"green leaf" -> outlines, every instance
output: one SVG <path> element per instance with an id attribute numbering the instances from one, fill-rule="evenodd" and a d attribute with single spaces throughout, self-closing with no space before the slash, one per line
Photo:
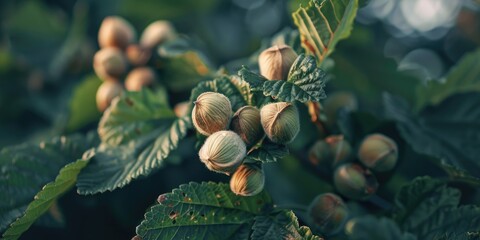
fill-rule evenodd
<path id="1" fill-rule="evenodd" d="M 467 54 L 451 69 L 446 78 L 441 81 L 430 81 L 425 85 L 417 86 L 417 101 L 415 106 L 415 110 L 418 111 L 429 105 L 437 105 L 453 94 L 469 92 L 480 92 L 480 61 L 477 60 L 480 58 L 480 49 Z"/>
<path id="2" fill-rule="evenodd" d="M 205 56 L 193 46 L 191 42 L 187 39 L 181 37 L 179 38 L 162 44 L 158 49 L 157 53 L 160 58 L 156 64 L 160 72 L 160 78 L 163 84 L 175 91 L 182 91 L 191 89 L 200 81 L 204 79 L 209 78 L 213 75 L 211 64 Z"/>
<path id="3" fill-rule="evenodd" d="M 409 184 L 401 188 L 397 194 L 395 199 L 394 220 L 398 223 L 405 229 L 414 229 L 414 228 L 430 218 L 432 214 L 447 207 L 456 207 L 460 201 L 460 192 L 456 189 L 446 187 L 442 181 L 430 178 L 431 177 L 418 177 Z"/>
<path id="4" fill-rule="evenodd" d="M 251 98 L 248 91 L 244 90 L 245 86 L 241 84 L 238 80 L 231 80 L 235 78 L 232 78 L 227 76 L 223 76 L 212 80 L 200 82 L 192 91 L 190 99 L 191 102 L 195 101 L 199 95 L 205 92 L 215 92 L 220 93 L 228 97 L 231 103 L 233 111 L 235 111 L 244 106 L 247 105 Z"/>
<path id="5" fill-rule="evenodd" d="M 166 159 L 172 151 L 178 147 L 180 141 L 186 136 L 187 132 L 191 127 L 191 121 L 189 117 L 174 119 L 168 124 L 163 125 L 151 131 L 147 134 L 138 137 L 118 146 L 111 146 L 107 144 L 100 145 L 96 150 L 91 162 L 81 173 L 77 182 L 78 192 L 81 194 L 93 194 L 101 192 L 110 191 L 124 186 L 133 180 L 139 177 L 148 175 L 153 171 L 163 166 Z M 138 105 L 138 102 L 133 103 Z"/>
<path id="6" fill-rule="evenodd" d="M 237 74 L 245 81 L 249 83 L 253 91 L 263 91 L 264 96 L 270 96 L 281 101 L 291 102 L 298 101 L 302 102 L 313 101 L 317 102 L 326 97 L 324 89 L 326 74 L 324 71 L 317 67 L 314 57 L 301 54 L 293 64 L 289 72 L 288 80 L 268 80 L 261 76 L 252 72 L 244 67 Z"/>
<path id="7" fill-rule="evenodd" d="M 347 222 L 346 229 L 348 239 L 353 240 L 416 240 L 417 237 L 407 232 L 402 233 L 399 227 L 394 222 L 387 218 L 378 219 L 372 216 L 367 215 L 359 218 L 355 218 Z"/>
<path id="8" fill-rule="evenodd" d="M 478 226 L 480 226 L 480 208 L 470 205 L 457 207 L 460 201 L 460 194 L 459 190 L 452 188 L 448 188 L 443 182 L 428 177 L 416 178 L 412 183 L 402 187 L 396 197 L 395 204 L 394 217 L 400 224 L 404 230 L 411 232 L 417 235 L 419 239 L 467 239 L 469 232 L 478 231 Z"/>
<path id="9" fill-rule="evenodd" d="M 82 127 L 99 119 L 102 114 L 97 110 L 96 101 L 96 92 L 98 88 L 102 82 L 98 77 L 91 75 L 93 76 L 88 77 L 75 88 L 69 106 L 70 113 L 66 128 L 68 132 L 74 131 Z"/>
<path id="10" fill-rule="evenodd" d="M 10 225 L 10 226 L 5 232 L 2 237 L 3 240 L 12 240 L 17 239 L 42 215 L 51 207 L 55 200 L 72 188 L 75 184 L 79 172 L 90 162 L 88 157 L 85 159 L 81 159 L 67 165 L 61 169 L 59 174 L 54 181 L 49 183 L 43 187 L 41 191 L 35 195 L 34 199 L 28 206 L 23 215 Z"/>
<path id="11" fill-rule="evenodd" d="M 272 204 L 270 197 L 264 192 L 252 197 L 243 197 L 235 195 L 231 192 L 228 184 L 220 184 L 210 182 L 206 183 L 193 183 L 181 185 L 178 189 L 174 189 L 171 193 L 167 193 L 159 196 L 158 201 L 160 203 L 154 206 L 145 214 L 145 218 L 137 228 L 136 233 L 144 240 L 171 239 L 247 239 L 250 234 L 250 230 L 255 221 L 255 217 L 270 209 Z"/>
<path id="12" fill-rule="evenodd" d="M 246 161 L 259 162 L 265 163 L 276 162 L 278 161 L 289 154 L 289 150 L 287 146 L 285 145 L 277 144 L 270 142 L 266 138 L 258 148 L 256 148 L 249 153 L 248 154 L 246 158 Z"/>
<path id="13" fill-rule="evenodd" d="M 0 221 L 0 233 L 16 219 L 21 216 L 37 192 L 41 190 L 42 186 L 53 180 L 63 166 L 77 159 L 81 158 L 84 152 L 97 144 L 96 138 L 93 134 L 86 137 L 79 135 L 75 135 L 67 137 L 59 137 L 37 144 L 28 143 L 4 148 L 0 153 L 0 164 L 1 168 L 0 187 Z"/>
<path id="14" fill-rule="evenodd" d="M 101 141 L 112 146 L 117 146 L 151 133 L 153 130 L 170 123 L 175 116 L 172 110 L 170 109 L 162 91 L 154 92 L 148 89 L 138 92 L 132 92 L 126 93 L 112 102 L 112 106 L 106 110 L 99 124 L 98 131 Z"/>
<path id="15" fill-rule="evenodd" d="M 293 14 L 294 23 L 299 29 L 302 45 L 308 54 L 314 55 L 317 57 L 319 64 L 334 51 L 336 45 L 339 41 L 348 37 L 353 28 L 354 21 L 358 7 L 358 0 L 324 0 L 319 3 L 319 1 L 312 0 L 307 7 L 301 7 L 295 12 Z"/>
<path id="16" fill-rule="evenodd" d="M 312 234 L 311 230 L 307 227 L 304 226 L 300 227 L 296 215 L 291 211 L 280 211 L 280 212 L 267 215 L 258 216 L 255 218 L 255 222 L 253 226 L 253 232 L 251 236 L 251 240 L 265 240 L 288 239 L 316 240 L 320 240 L 321 238 Z"/>
<path id="17" fill-rule="evenodd" d="M 400 133 L 405 140 L 412 146 L 415 151 L 439 158 L 443 162 L 466 172 L 474 176 L 480 176 L 480 164 L 478 161 L 478 154 L 480 147 L 480 110 L 478 107 L 480 104 L 480 94 L 467 93 L 452 96 L 436 106 L 426 108 L 416 117 L 412 112 L 408 104 L 402 99 L 386 94 L 384 98 L 386 107 L 386 112 L 389 117 L 395 120 Z"/>

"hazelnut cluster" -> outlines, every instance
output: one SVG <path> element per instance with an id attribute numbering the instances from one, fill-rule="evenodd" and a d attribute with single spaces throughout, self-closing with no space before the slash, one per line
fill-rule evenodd
<path id="1" fill-rule="evenodd" d="M 230 182 L 231 191 L 240 196 L 254 196 L 263 190 L 265 179 L 261 164 L 244 162 L 247 155 L 247 150 L 262 140 L 265 135 L 274 143 L 283 144 L 291 142 L 299 132 L 299 116 L 297 108 L 291 103 L 281 102 L 268 104 L 259 109 L 252 106 L 243 106 L 234 113 L 229 99 L 222 94 L 214 92 L 206 92 L 199 95 L 194 103 L 194 107 L 192 111 L 192 121 L 197 131 L 207 137 L 199 152 L 200 159 L 210 170 L 232 176 Z"/>
<path id="2" fill-rule="evenodd" d="M 151 58 L 153 49 L 163 43 L 175 38 L 176 34 L 172 25 L 166 21 L 155 21 L 146 27 L 141 36 L 139 42 L 137 42 L 137 33 L 133 26 L 126 20 L 117 16 L 109 16 L 104 19 L 99 29 L 98 36 L 99 45 L 101 49 L 94 54 L 93 65 L 94 71 L 99 78 L 104 81 L 97 91 L 96 100 L 98 109 L 103 112 L 110 104 L 113 98 L 121 94 L 124 88 L 129 91 L 139 91 L 144 87 L 148 87 L 154 85 L 158 77 L 153 68 L 146 66 Z M 121 84 L 123 79 L 124 85 Z"/>
<path id="3" fill-rule="evenodd" d="M 251 106 L 243 106 L 234 113 L 229 99 L 222 94 L 214 92 L 206 92 L 199 95 L 194 103 L 194 107 L 191 114 L 193 123 L 198 133 L 208 137 L 199 151 L 199 157 L 209 170 L 232 176 L 230 182 L 230 188 L 235 194 L 243 196 L 252 196 L 259 193 L 264 189 L 265 177 L 260 163 L 251 163 L 244 161 L 249 149 L 262 142 L 266 136 L 272 142 L 278 144 L 287 144 L 294 140 L 300 129 L 299 113 L 295 105 L 288 102 L 276 102 L 264 105 L 261 109 Z M 286 79 L 289 71 L 297 55 L 291 48 L 285 45 L 277 45 L 263 51 L 260 55 L 258 60 L 261 74 L 270 80 Z"/>
<path id="4" fill-rule="evenodd" d="M 382 134 L 376 133 L 367 136 L 363 139 L 358 148 L 357 159 L 358 157 L 359 163 L 353 162 L 352 149 L 351 145 L 339 135 L 327 137 L 323 140 L 317 141 L 311 148 L 309 152 L 309 158 L 312 163 L 319 166 L 334 169 L 333 180 L 335 186 L 338 192 L 349 198 L 357 200 L 365 200 L 376 192 L 379 184 L 373 172 L 383 172 L 392 170 L 395 166 L 398 158 L 398 148 L 395 142 L 390 138 Z"/>

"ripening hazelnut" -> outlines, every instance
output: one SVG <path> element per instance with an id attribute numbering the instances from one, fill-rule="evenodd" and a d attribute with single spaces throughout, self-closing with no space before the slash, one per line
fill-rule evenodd
<path id="1" fill-rule="evenodd" d="M 349 111 L 354 111 L 358 109 L 358 103 L 357 99 L 354 94 L 344 91 L 339 91 L 331 94 L 326 98 L 323 104 L 325 114 L 327 118 L 327 126 L 333 126 L 337 123 L 338 115 L 339 110 L 343 109 Z"/>
<path id="2" fill-rule="evenodd" d="M 335 171 L 334 176 L 334 184 L 338 192 L 347 197 L 356 200 L 362 200 L 366 199 L 375 193 L 378 187 L 378 182 L 376 178 L 371 171 L 365 168 L 358 164 L 352 163 L 348 163 L 338 167 Z"/>
<path id="3" fill-rule="evenodd" d="M 254 164 L 241 164 L 238 168 L 233 175 L 230 181 L 230 187 L 231 191 L 237 195 L 244 196 L 252 196 L 256 195 L 262 191 L 264 187 L 265 181 L 265 176 L 261 167 Z"/>
<path id="4" fill-rule="evenodd" d="M 379 172 L 387 171 L 391 170 L 395 167 L 398 157 L 398 148 L 396 143 L 390 138 L 382 134 L 371 134 L 364 139 L 360 145 L 358 155 L 359 160 L 367 167 Z"/>
<path id="5" fill-rule="evenodd" d="M 148 25 L 145 30 L 144 30 L 140 39 L 140 45 L 148 49 L 151 49 L 163 43 L 176 37 L 176 33 L 174 28 L 170 22 L 166 21 L 158 20 Z"/>
<path id="6" fill-rule="evenodd" d="M 101 24 L 98 34 L 98 38 L 99 44 L 101 48 L 110 47 L 115 47 L 121 49 L 125 49 L 128 45 L 136 40 L 136 32 L 132 25 L 128 21 L 121 17 L 115 16 L 109 16 L 104 19 Z"/>
<path id="7" fill-rule="evenodd" d="M 264 135 L 260 120 L 260 112 L 257 108 L 250 106 L 245 106 L 237 110 L 233 117 L 231 121 L 231 128 L 234 132 L 238 134 L 247 145 L 247 146 L 251 146 L 258 142 Z"/>
<path id="8" fill-rule="evenodd" d="M 222 94 L 213 92 L 206 92 L 201 94 L 200 94 L 194 103 L 195 105 L 192 111 L 192 121 L 196 129 L 199 133 L 203 135 L 208 136 L 218 131 L 224 130 L 228 128 L 232 114 L 232 109 L 230 101 L 227 97 Z"/>
<path id="9" fill-rule="evenodd" d="M 129 73 L 126 78 L 125 82 L 125 86 L 126 90 L 131 91 L 141 91 L 142 88 L 151 86 L 155 83 L 156 79 L 156 75 L 153 69 L 149 67 L 138 67 L 129 72 Z"/>
<path id="10" fill-rule="evenodd" d="M 286 80 L 291 67 L 294 62 L 298 56 L 293 49 L 286 45 L 275 45 L 263 51 L 259 56 L 258 60 L 260 72 L 261 75 L 270 80 Z"/>
<path id="11" fill-rule="evenodd" d="M 101 112 L 105 111 L 110 105 L 113 99 L 121 94 L 123 90 L 123 88 L 121 84 L 115 81 L 106 81 L 101 84 L 97 91 L 96 95 L 96 99 L 98 110 Z"/>
<path id="12" fill-rule="evenodd" d="M 325 142 L 329 145 L 331 153 L 332 153 L 332 166 L 334 167 L 349 160 L 351 157 L 352 150 L 351 146 L 348 141 L 345 140 L 343 135 L 332 135 L 326 138 L 325 137 Z"/>
<path id="13" fill-rule="evenodd" d="M 325 193 L 317 196 L 310 204 L 308 208 L 308 212 L 309 220 L 314 227 L 324 234 L 329 235 L 337 233 L 343 226 L 348 217 L 348 209 L 347 207 L 340 197 L 335 194 L 331 193 Z"/>
<path id="14" fill-rule="evenodd" d="M 326 166 L 330 167 L 332 163 L 332 158 L 333 160 L 331 149 L 330 151 L 330 146 L 323 140 L 318 140 L 313 144 L 309 150 L 308 155 L 310 161 L 313 165 Z"/>
<path id="15" fill-rule="evenodd" d="M 279 102 L 277 103 L 271 103 L 266 105 L 262 107 L 260 113 L 261 119 L 261 123 L 265 133 L 272 142 L 281 144 L 285 144 L 289 143 L 294 140 L 300 129 L 300 125 L 299 114 L 296 106 L 291 103 L 283 102 Z"/>
<path id="16" fill-rule="evenodd" d="M 97 76 L 101 79 L 105 81 L 112 80 L 117 80 L 126 72 L 127 68 L 127 63 L 125 58 L 123 54 L 119 49 L 113 48 L 104 48 L 96 52 L 93 63 L 94 70 Z"/>
<path id="17" fill-rule="evenodd" d="M 218 131 L 209 136 L 206 140 L 199 152 L 199 156 L 201 160 L 210 170 L 228 175 L 234 172 L 243 161 L 246 156 L 246 146 L 242 139 L 235 133 L 231 131 Z"/>
<path id="18" fill-rule="evenodd" d="M 134 66 L 141 66 L 146 65 L 149 60 L 150 60 L 152 53 L 150 49 L 148 49 L 136 44 L 130 44 L 126 49 L 126 55 L 129 62 Z"/>

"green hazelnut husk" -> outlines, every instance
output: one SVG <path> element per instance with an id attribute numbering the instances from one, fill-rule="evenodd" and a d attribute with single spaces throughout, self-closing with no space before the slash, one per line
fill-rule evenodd
<path id="1" fill-rule="evenodd" d="M 233 115 L 230 126 L 232 130 L 238 134 L 246 144 L 247 146 L 251 146 L 258 142 L 262 138 L 264 134 L 260 119 L 260 112 L 257 108 L 250 106 L 245 106 L 237 110 L 238 111 Z"/>
<path id="2" fill-rule="evenodd" d="M 169 21 L 158 20 L 148 25 L 143 32 L 140 41 L 140 45 L 148 49 L 152 49 L 157 46 L 167 41 L 174 39 L 177 35 L 175 29 Z"/>
<path id="3" fill-rule="evenodd" d="M 286 80 L 289 72 L 292 65 L 295 61 L 298 56 L 293 49 L 286 45 L 275 45 L 265 50 L 259 55 L 258 62 L 261 75 L 270 80 Z"/>
<path id="4" fill-rule="evenodd" d="M 98 36 L 98 41 L 101 48 L 109 47 L 113 47 L 121 49 L 125 49 L 129 44 L 133 43 L 136 39 L 136 32 L 132 25 L 128 21 L 121 17 L 115 16 L 109 16 L 103 20 L 99 29 Z"/>
<path id="5" fill-rule="evenodd" d="M 354 163 L 348 163 L 340 166 L 335 170 L 334 177 L 334 184 L 338 192 L 347 197 L 351 199 L 358 200 L 365 200 L 376 192 L 378 187 L 378 182 L 376 178 L 371 171 L 358 164 Z"/>
<path id="6" fill-rule="evenodd" d="M 313 144 L 309 150 L 308 156 L 310 161 L 313 165 L 320 166 L 330 166 L 332 162 L 332 154 L 330 149 L 330 145 L 328 144 L 323 140 L 318 140 Z"/>
<path id="7" fill-rule="evenodd" d="M 199 152 L 199 156 L 201 160 L 210 170 L 228 175 L 234 172 L 240 165 L 243 161 L 246 156 L 246 146 L 242 139 L 235 133 L 231 131 L 218 131 L 209 136 L 206 140 Z"/>
<path id="8" fill-rule="evenodd" d="M 198 132 L 203 135 L 208 136 L 216 132 L 227 129 L 230 123 L 231 118 L 232 114 L 232 109 L 230 101 L 227 97 L 222 94 L 213 92 L 207 92 L 200 94 L 194 103 L 195 105 L 192 111 L 192 120 L 195 127 Z"/>
<path id="9" fill-rule="evenodd" d="M 280 144 L 285 144 L 289 143 L 294 140 L 300 129 L 300 125 L 299 114 L 297 108 L 292 103 L 282 102 L 272 103 L 266 105 L 261 108 L 260 113 L 261 119 L 261 123 L 265 133 L 272 142 Z"/>
<path id="10" fill-rule="evenodd" d="M 359 148 L 358 155 L 359 160 L 367 167 L 379 172 L 390 171 L 395 167 L 398 157 L 398 148 L 396 143 L 390 138 L 382 134 L 371 134 L 366 137 L 362 142 Z"/>
<path id="11" fill-rule="evenodd" d="M 348 217 L 348 208 L 339 196 L 335 194 L 331 193 L 325 193 L 317 196 L 310 204 L 308 208 L 308 214 L 309 220 L 312 226 L 323 234 L 328 235 L 334 234 L 338 232 L 342 228 L 346 221 Z"/>
<path id="12" fill-rule="evenodd" d="M 125 88 L 129 91 L 141 91 L 142 88 L 152 86 L 156 81 L 156 75 L 153 69 L 149 67 L 138 67 L 129 72 L 125 80 Z"/>
<path id="13" fill-rule="evenodd" d="M 243 164 L 239 166 L 239 167 L 232 176 L 230 183 L 230 187 L 231 191 L 237 195 L 244 196 L 252 196 L 256 195 L 262 191 L 264 187 L 265 181 L 265 176 L 261 167 L 254 164 Z"/>
<path id="14" fill-rule="evenodd" d="M 352 148 L 349 142 L 345 140 L 343 135 L 332 135 L 326 138 L 325 137 L 325 142 L 329 145 L 332 156 L 332 167 L 335 167 L 343 163 L 348 162 L 351 158 L 352 152 Z"/>
<path id="15" fill-rule="evenodd" d="M 114 98 L 122 94 L 123 89 L 122 85 L 118 82 L 114 81 L 106 81 L 101 84 L 97 91 L 96 96 L 96 101 L 98 110 L 101 112 L 105 111 L 110 105 L 113 99 Z"/>
<path id="16" fill-rule="evenodd" d="M 100 79 L 106 81 L 115 80 L 119 80 L 124 73 L 126 72 L 127 68 L 127 62 L 125 57 L 119 49 L 115 48 L 107 47 L 109 48 L 104 48 L 96 52 L 94 56 L 93 63 L 93 67 L 96 74 Z"/>

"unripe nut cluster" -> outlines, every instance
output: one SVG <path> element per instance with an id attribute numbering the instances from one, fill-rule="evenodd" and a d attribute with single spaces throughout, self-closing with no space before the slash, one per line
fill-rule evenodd
<path id="1" fill-rule="evenodd" d="M 230 185 L 231 191 L 237 195 L 244 196 L 252 196 L 256 195 L 262 191 L 264 187 L 265 181 L 265 176 L 261 167 L 254 164 L 242 164 L 235 172 L 232 177 L 230 181 Z"/>
<path id="2" fill-rule="evenodd" d="M 231 121 L 231 129 L 238 134 L 247 145 L 247 146 L 251 146 L 258 142 L 262 138 L 264 134 L 261 124 L 260 117 L 260 112 L 257 108 L 250 106 L 245 106 L 237 110 L 233 117 Z"/>
<path id="3" fill-rule="evenodd" d="M 358 164 L 354 163 L 348 163 L 340 166 L 335 170 L 334 177 L 334 184 L 337 190 L 343 195 L 349 198 L 356 200 L 362 200 L 366 199 L 375 193 L 378 187 L 378 182 L 376 178 L 371 171 L 364 167 Z"/>
<path id="4" fill-rule="evenodd" d="M 192 112 L 192 120 L 195 127 L 200 134 L 207 136 L 209 136 L 214 133 L 228 128 L 231 119 L 232 113 L 232 109 L 230 101 L 227 97 L 222 94 L 213 92 L 206 92 L 199 95 L 194 103 L 195 105 Z"/>
<path id="5" fill-rule="evenodd" d="M 286 45 L 275 45 L 263 51 L 259 56 L 258 60 L 260 72 L 261 75 L 270 80 L 286 80 L 291 67 L 295 61 L 298 56 L 293 49 Z"/>
<path id="6" fill-rule="evenodd" d="M 243 161 L 246 156 L 246 146 L 242 139 L 235 133 L 231 131 L 218 131 L 209 136 L 206 140 L 204 144 L 201 148 L 199 152 L 199 156 L 201 160 L 210 170 L 228 175 L 234 172 Z"/>
<path id="7" fill-rule="evenodd" d="M 393 140 L 386 136 L 381 134 L 373 134 L 366 137 L 362 142 L 359 148 L 358 155 L 359 160 L 367 167 L 379 172 L 387 171 L 391 170 L 395 167 L 398 157 L 398 148 L 396 144 Z"/>
<path id="8" fill-rule="evenodd" d="M 308 208 L 308 214 L 309 220 L 313 226 L 318 229 L 322 233 L 327 235 L 336 233 L 341 229 L 345 222 L 348 216 L 348 211 L 347 207 L 340 197 L 335 194 L 331 193 L 325 193 L 317 196 L 310 204 Z"/>
<path id="9" fill-rule="evenodd" d="M 282 102 L 268 104 L 262 107 L 260 113 L 262 126 L 266 134 L 271 141 L 275 143 L 282 144 L 286 144 L 291 142 L 295 138 L 298 133 L 300 129 L 300 125 L 299 114 L 297 108 L 292 103 Z"/>

